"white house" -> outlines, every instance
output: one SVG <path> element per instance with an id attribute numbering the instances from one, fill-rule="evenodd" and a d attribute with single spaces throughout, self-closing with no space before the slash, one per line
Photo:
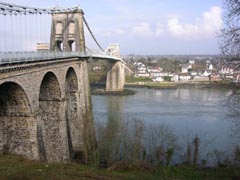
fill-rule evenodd
<path id="1" fill-rule="evenodd" d="M 205 70 L 203 74 L 201 75 L 205 77 L 206 77 L 211 75 L 211 71 L 209 70 Z"/>
<path id="2" fill-rule="evenodd" d="M 189 60 L 189 64 L 195 64 L 195 61 L 193 60 Z"/>
<path id="3" fill-rule="evenodd" d="M 220 74 L 233 74 L 234 72 L 234 68 L 230 67 L 222 67 L 221 72 L 220 70 Z"/>
<path id="4" fill-rule="evenodd" d="M 175 74 L 171 79 L 171 81 L 175 82 L 179 81 L 179 75 Z"/>
<path id="5" fill-rule="evenodd" d="M 191 79 L 191 76 L 186 74 L 181 74 L 183 75 L 179 75 L 179 80 L 182 81 L 187 81 Z"/>
<path id="6" fill-rule="evenodd" d="M 192 76 L 196 76 L 198 73 L 195 71 L 191 71 L 190 74 Z"/>
<path id="7" fill-rule="evenodd" d="M 164 78 L 162 77 L 156 77 L 152 78 L 152 81 L 157 82 L 163 82 L 164 80 Z"/>
<path id="8" fill-rule="evenodd" d="M 150 77 L 149 73 L 136 73 L 135 72 L 134 77 Z"/>
<path id="9" fill-rule="evenodd" d="M 208 70 L 213 70 L 213 65 L 212 64 L 208 64 L 207 67 Z"/>
<path id="10" fill-rule="evenodd" d="M 181 67 L 181 72 L 184 73 L 188 73 L 188 70 L 191 69 L 192 69 L 192 65 L 190 64 L 182 64 Z"/>
<path id="11" fill-rule="evenodd" d="M 152 66 L 148 66 L 147 69 L 149 73 L 157 73 L 162 72 L 163 69 L 162 68 L 158 66 L 156 67 Z"/>
<path id="12" fill-rule="evenodd" d="M 101 71 L 102 69 L 102 67 L 100 66 L 94 66 L 93 69 L 93 71 Z"/>

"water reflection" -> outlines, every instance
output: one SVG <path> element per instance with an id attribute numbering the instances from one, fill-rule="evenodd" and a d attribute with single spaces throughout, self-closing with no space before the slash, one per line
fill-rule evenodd
<path id="1" fill-rule="evenodd" d="M 239 143 L 240 131 L 240 90 L 234 90 L 227 93 L 226 94 L 226 107 L 228 108 L 228 112 L 227 114 L 229 119 L 232 124 L 232 134 L 231 134 L 233 138 L 237 140 Z"/>
<path id="2" fill-rule="evenodd" d="M 121 125 L 122 119 L 122 117 L 124 97 L 109 96 L 107 99 L 106 104 L 107 102 L 107 116 L 106 131 L 109 135 L 108 137 L 113 139 L 117 137 L 117 134 Z"/>
<path id="3" fill-rule="evenodd" d="M 209 151 L 216 149 L 224 151 L 229 148 L 231 140 L 230 133 L 231 135 L 231 122 L 227 121 L 229 109 L 226 106 L 226 99 L 227 91 L 208 89 L 187 89 L 165 90 L 143 89 L 132 89 L 138 92 L 136 95 L 127 97 L 109 96 L 93 96 L 93 104 L 95 120 L 97 123 L 104 124 L 107 130 L 107 134 L 111 134 L 113 138 L 117 136 L 118 129 L 121 127 L 123 121 L 127 120 L 136 119 L 142 120 L 145 125 L 157 125 L 166 124 L 174 128 L 176 134 L 179 136 L 183 135 L 187 129 L 195 134 L 199 134 L 204 139 L 212 139 L 216 137 L 216 141 L 207 147 Z"/>

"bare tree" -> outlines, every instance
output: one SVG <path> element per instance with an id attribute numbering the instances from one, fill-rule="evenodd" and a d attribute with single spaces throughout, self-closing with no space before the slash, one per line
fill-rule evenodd
<path id="1" fill-rule="evenodd" d="M 225 16 L 224 19 L 225 25 L 221 33 L 221 41 L 220 46 L 223 54 L 226 59 L 232 61 L 239 61 L 240 59 L 240 1 L 238 0 L 225 0 L 226 10 Z"/>

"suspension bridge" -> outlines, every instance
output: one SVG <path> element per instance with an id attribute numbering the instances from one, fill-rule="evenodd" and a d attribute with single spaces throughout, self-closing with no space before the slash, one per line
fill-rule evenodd
<path id="1" fill-rule="evenodd" d="M 6 153 L 23 155 L 29 158 L 51 162 L 67 162 L 77 158 L 84 159 L 94 147 L 95 138 L 90 90 L 89 83 L 87 62 L 92 59 L 105 60 L 109 62 L 109 66 L 106 83 L 106 91 L 119 91 L 123 90 L 125 77 L 124 76 L 124 62 L 119 56 L 115 56 L 109 50 L 106 54 L 94 35 L 84 16 L 83 10 L 78 7 L 70 8 L 57 8 L 47 9 L 24 6 L 0 2 L 0 18 L 4 25 L 0 31 L 1 40 L 0 45 L 0 153 Z M 86 43 L 84 26 L 87 30 L 100 51 L 94 51 L 87 48 Z M 50 41 L 49 48 L 38 51 L 33 51 L 38 41 Z M 51 28 L 48 29 L 44 26 L 45 22 L 49 20 L 50 15 Z M 49 30 L 46 34 L 46 29 Z"/>

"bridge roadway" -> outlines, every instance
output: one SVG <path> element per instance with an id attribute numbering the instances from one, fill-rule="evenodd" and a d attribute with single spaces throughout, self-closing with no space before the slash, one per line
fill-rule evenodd
<path id="1" fill-rule="evenodd" d="M 27 63 L 41 61 L 54 60 L 69 59 L 74 58 L 95 59 L 113 61 L 111 62 L 117 61 L 115 62 L 120 61 L 125 64 L 123 60 L 120 58 L 114 57 L 103 53 L 85 52 L 0 52 L 0 66 L 16 64 L 21 63 Z"/>

